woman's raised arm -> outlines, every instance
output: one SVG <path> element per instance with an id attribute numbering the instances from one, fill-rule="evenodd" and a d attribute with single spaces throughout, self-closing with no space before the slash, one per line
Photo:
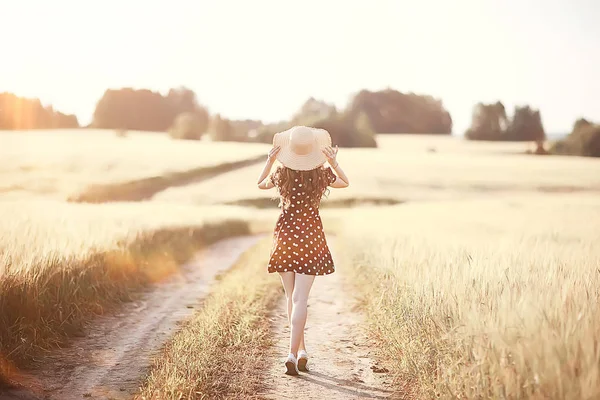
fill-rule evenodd
<path id="1" fill-rule="evenodd" d="M 258 184 L 257 182 L 259 188 L 264 190 L 273 188 L 274 186 L 271 180 L 267 179 L 274 163 L 275 162 L 275 158 L 281 147 L 277 146 L 271 149 L 268 154 L 266 163 L 258 179 Z"/>
<path id="2" fill-rule="evenodd" d="M 336 172 L 337 178 L 330 186 L 334 188 L 345 188 L 349 186 L 349 180 L 345 173 L 339 165 L 336 158 L 339 149 L 337 145 L 336 145 L 335 149 L 328 147 L 323 150 L 323 152 L 326 156 L 331 167 Z"/>

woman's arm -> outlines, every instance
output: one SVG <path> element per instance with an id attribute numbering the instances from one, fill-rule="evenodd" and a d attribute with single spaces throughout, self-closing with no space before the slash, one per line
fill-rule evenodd
<path id="1" fill-rule="evenodd" d="M 349 186 L 349 180 L 345 173 L 339 165 L 336 159 L 339 148 L 336 144 L 335 149 L 328 147 L 325 149 L 323 151 L 326 156 L 331 167 L 336 172 L 337 178 L 330 186 L 334 188 L 345 188 Z"/>
<path id="2" fill-rule="evenodd" d="M 271 180 L 267 179 L 275 161 L 275 157 L 279 151 L 281 147 L 275 147 L 270 150 L 264 167 L 258 179 L 258 184 L 257 182 L 259 188 L 265 190 L 273 188 L 274 186 Z"/>

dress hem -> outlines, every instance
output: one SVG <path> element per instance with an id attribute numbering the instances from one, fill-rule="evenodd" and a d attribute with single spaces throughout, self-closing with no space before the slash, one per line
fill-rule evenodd
<path id="1" fill-rule="evenodd" d="M 323 276 L 332 274 L 336 271 L 335 270 L 331 272 L 318 274 L 314 273 L 310 273 L 298 272 L 293 270 L 283 271 L 271 270 L 266 271 L 269 273 L 288 272 L 293 272 L 297 274 L 315 276 Z"/>

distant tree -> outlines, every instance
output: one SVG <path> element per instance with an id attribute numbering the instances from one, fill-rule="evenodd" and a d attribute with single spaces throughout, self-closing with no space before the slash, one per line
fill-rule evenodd
<path id="1" fill-rule="evenodd" d="M 286 121 L 281 121 L 281 122 L 263 125 L 257 128 L 252 130 L 249 135 L 249 140 L 253 142 L 265 143 L 270 144 L 273 142 L 273 137 L 275 133 L 282 132 L 291 127 L 290 123 Z"/>
<path id="2" fill-rule="evenodd" d="M 25 129 L 59 129 L 78 128 L 79 124 L 75 115 L 68 115 L 54 110 L 52 106 L 44 107 L 38 99 L 32 99 L 19 97 L 11 93 L 0 93 L 0 129 L 10 130 Z"/>
<path id="3" fill-rule="evenodd" d="M 55 112 L 55 116 L 53 126 L 55 128 L 62 128 L 60 129 L 68 128 L 66 129 L 75 128 L 79 128 L 78 118 L 74 115 L 64 114 L 60 112 Z"/>
<path id="4" fill-rule="evenodd" d="M 574 124 L 572 132 L 564 139 L 555 143 L 550 150 L 551 153 L 563 155 L 572 155 L 592 157 L 600 157 L 600 124 L 595 124 L 585 119 L 579 119 Z"/>
<path id="5" fill-rule="evenodd" d="M 506 134 L 507 140 L 520 141 L 535 141 L 533 142 L 543 141 L 546 137 L 541 118 L 540 111 L 531 109 L 528 105 L 522 107 L 516 106 L 512 120 L 508 126 Z"/>
<path id="6" fill-rule="evenodd" d="M 512 119 L 507 117 L 504 105 L 499 101 L 492 104 L 486 104 L 480 103 L 476 104 L 473 110 L 471 126 L 465 133 L 466 138 L 472 140 L 505 141 L 524 141 L 543 142 L 545 138 L 545 133 L 542 122 L 540 112 L 528 106 L 516 106 Z"/>
<path id="7" fill-rule="evenodd" d="M 213 141 L 235 141 L 235 131 L 230 121 L 227 119 L 221 117 L 220 114 L 217 114 L 212 118 L 210 130 L 210 135 Z"/>
<path id="8" fill-rule="evenodd" d="M 255 120 L 247 119 L 245 120 L 230 120 L 230 123 L 234 131 L 234 137 L 239 141 L 254 141 L 254 138 L 249 137 L 251 134 L 255 134 L 257 129 L 264 125 L 261 120 Z"/>
<path id="9" fill-rule="evenodd" d="M 508 126 L 508 121 L 504 105 L 499 101 L 492 104 L 487 104 L 479 103 L 475 105 L 472 115 L 472 122 L 470 127 L 465 134 L 467 139 L 476 140 L 503 140 Z"/>
<path id="10" fill-rule="evenodd" d="M 171 89 L 165 97 L 159 93 L 145 89 L 137 90 L 130 88 L 125 88 L 116 90 L 112 89 L 107 90 L 97 104 L 94 114 L 93 126 L 102 129 L 120 129 L 163 132 L 168 130 L 174 123 L 177 116 L 184 113 L 192 113 L 196 115 L 195 119 L 199 129 L 206 131 L 209 121 L 208 111 L 197 103 L 195 92 L 183 87 Z"/>
<path id="11" fill-rule="evenodd" d="M 178 115 L 169 130 L 169 135 L 175 139 L 196 140 L 200 140 L 206 129 L 204 122 L 198 114 L 192 111 L 184 112 Z"/>
<path id="12" fill-rule="evenodd" d="M 362 90 L 352 98 L 346 110 L 355 118 L 362 112 L 370 119 L 371 128 L 377 133 L 412 133 L 435 134 L 450 134 L 452 130 L 452 119 L 449 113 L 443 106 L 442 102 L 430 96 L 411 93 L 405 94 L 391 89 L 387 89 L 382 91 L 374 92 Z"/>
<path id="13" fill-rule="evenodd" d="M 337 108 L 333 105 L 320 100 L 317 100 L 312 97 L 307 100 L 293 116 L 290 122 L 291 126 L 301 124 L 301 121 L 312 120 L 317 120 L 326 118 L 333 114 L 337 113 Z"/>
<path id="14" fill-rule="evenodd" d="M 333 144 L 342 147 L 376 147 L 377 143 L 375 137 L 375 133 L 372 129 L 368 118 L 365 114 L 361 114 L 357 117 L 349 113 L 345 112 L 341 113 L 336 110 L 332 109 L 328 115 L 315 115 L 301 119 L 296 119 L 294 124 L 288 123 L 273 125 L 268 129 L 259 130 L 258 135 L 261 141 L 271 143 L 274 134 L 285 130 L 295 125 L 304 125 L 327 130 L 330 134 Z"/>

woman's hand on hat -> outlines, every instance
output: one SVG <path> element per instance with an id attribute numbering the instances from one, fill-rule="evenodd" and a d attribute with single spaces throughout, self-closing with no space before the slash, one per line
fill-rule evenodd
<path id="1" fill-rule="evenodd" d="M 325 155 L 326 156 L 329 163 L 331 165 L 337 164 L 336 159 L 337 154 L 339 149 L 337 145 L 333 149 L 330 145 L 326 147 L 322 150 Z"/>
<path id="2" fill-rule="evenodd" d="M 268 161 L 274 162 L 276 156 L 280 150 L 282 148 L 279 146 L 275 146 L 269 151 L 268 156 Z"/>

